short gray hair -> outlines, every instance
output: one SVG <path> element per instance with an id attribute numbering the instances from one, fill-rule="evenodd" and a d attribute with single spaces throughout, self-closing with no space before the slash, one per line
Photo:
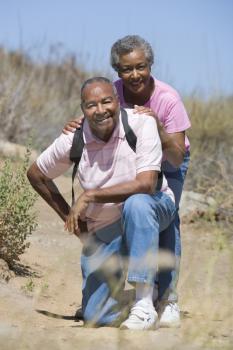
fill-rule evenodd
<path id="1" fill-rule="evenodd" d="M 116 41 L 113 45 L 111 49 L 111 55 L 110 59 L 111 65 L 112 66 L 114 70 L 118 72 L 119 68 L 119 61 L 121 55 L 127 54 L 131 52 L 136 49 L 140 49 L 144 52 L 149 65 L 152 66 L 154 62 L 154 54 L 151 45 L 144 39 L 137 35 L 128 35 Z"/>
<path id="2" fill-rule="evenodd" d="M 98 77 L 93 77 L 88 79 L 82 84 L 81 89 L 81 101 L 83 98 L 83 92 L 87 85 L 89 85 L 93 83 L 98 82 L 105 83 L 111 85 L 112 88 L 115 95 L 118 97 L 118 94 L 115 86 L 112 82 L 112 81 L 105 77 L 101 76 L 96 76 Z"/>

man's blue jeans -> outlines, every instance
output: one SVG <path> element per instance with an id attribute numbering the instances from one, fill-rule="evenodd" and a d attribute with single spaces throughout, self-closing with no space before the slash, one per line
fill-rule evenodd
<path id="1" fill-rule="evenodd" d="M 170 252 L 175 255 L 175 268 L 168 270 L 163 270 L 159 273 L 158 280 L 158 284 L 159 300 L 165 300 L 174 302 L 178 302 L 177 287 L 180 267 L 181 249 L 180 225 L 179 210 L 179 205 L 183 188 L 185 177 L 188 169 L 190 158 L 190 153 L 186 152 L 183 163 L 181 165 L 178 169 L 173 167 L 170 163 L 166 161 L 162 163 L 162 169 L 167 180 L 169 186 L 172 190 L 175 196 L 176 206 L 176 213 L 174 221 L 170 224 L 168 228 L 161 233 L 160 238 L 159 247 Z"/>
<path id="2" fill-rule="evenodd" d="M 122 317 L 122 310 L 119 298 L 120 293 L 123 291 L 125 278 L 125 258 L 127 258 L 128 281 L 133 284 L 137 282 L 142 283 L 147 283 L 153 285 L 157 269 L 157 260 L 159 245 L 159 234 L 168 227 L 173 220 L 176 212 L 175 204 L 166 194 L 159 192 L 153 195 L 139 194 L 131 196 L 125 201 L 122 213 L 122 219 L 98 231 L 94 234 L 89 236 L 84 243 L 81 259 L 81 263 L 83 278 L 83 298 L 82 302 L 83 314 L 85 322 L 97 326 L 113 324 Z"/>

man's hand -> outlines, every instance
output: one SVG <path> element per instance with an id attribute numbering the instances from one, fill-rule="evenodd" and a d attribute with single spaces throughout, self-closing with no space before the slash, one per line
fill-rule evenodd
<path id="1" fill-rule="evenodd" d="M 64 127 L 62 131 L 65 134 L 69 134 L 67 133 L 72 132 L 74 133 L 76 129 L 80 129 L 84 119 L 84 116 L 83 115 L 73 120 L 67 122 L 67 123 Z"/>
<path id="2" fill-rule="evenodd" d="M 90 201 L 88 195 L 87 196 L 88 191 L 87 191 L 82 193 L 82 194 L 71 208 L 69 213 L 66 219 L 65 225 L 65 229 L 72 233 L 73 233 L 79 237 L 82 232 L 82 230 L 79 224 L 79 220 L 83 217 Z"/>

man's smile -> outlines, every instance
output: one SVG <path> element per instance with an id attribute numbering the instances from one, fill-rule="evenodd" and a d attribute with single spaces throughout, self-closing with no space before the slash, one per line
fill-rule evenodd
<path id="1" fill-rule="evenodd" d="M 100 116 L 95 118 L 95 122 L 98 124 L 102 124 L 106 122 L 111 116 L 108 114 L 109 115 Z"/>

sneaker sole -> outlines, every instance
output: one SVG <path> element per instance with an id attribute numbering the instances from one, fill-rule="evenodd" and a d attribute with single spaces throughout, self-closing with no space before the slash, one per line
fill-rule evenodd
<path id="1" fill-rule="evenodd" d="M 143 329 L 139 328 L 128 328 L 126 325 L 122 325 L 118 328 L 121 330 L 126 330 L 135 331 L 133 330 L 137 331 L 140 330 L 138 331 L 142 330 L 140 331 L 156 330 L 159 328 L 159 322 L 158 319 L 155 323 L 148 328 Z"/>

